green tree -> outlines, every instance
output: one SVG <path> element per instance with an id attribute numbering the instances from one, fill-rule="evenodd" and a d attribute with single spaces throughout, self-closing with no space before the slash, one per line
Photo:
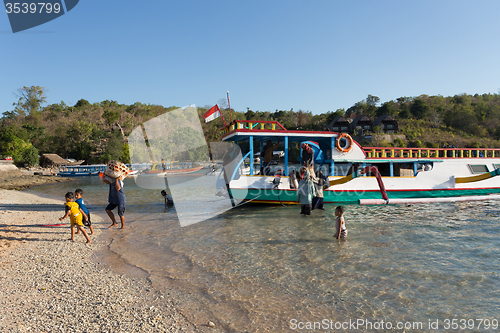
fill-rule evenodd
<path id="1" fill-rule="evenodd" d="M 21 163 L 29 167 L 37 166 L 39 163 L 39 150 L 35 147 L 31 145 L 29 145 L 22 153 L 22 159 Z"/>
<path id="2" fill-rule="evenodd" d="M 429 107 L 423 100 L 419 99 L 417 99 L 413 104 L 410 109 L 411 114 L 417 118 L 418 119 L 422 119 L 426 117 L 427 117 L 430 108 Z"/>
<path id="3" fill-rule="evenodd" d="M 388 114 L 393 117 L 396 117 L 398 114 L 398 110 L 395 108 L 393 100 L 389 102 L 385 102 L 382 106 L 377 109 L 376 114 L 377 117 L 387 114 Z"/>
<path id="4" fill-rule="evenodd" d="M 12 104 L 16 107 L 15 108 L 14 112 L 21 116 L 32 115 L 37 112 L 41 110 L 41 105 L 46 102 L 46 87 L 34 86 L 28 87 L 24 86 L 18 89 L 18 94 L 16 94 L 19 98 L 17 102 Z"/>
<path id="5" fill-rule="evenodd" d="M 75 105 L 76 108 L 86 107 L 91 105 L 88 101 L 84 99 L 80 99 L 80 101 L 79 99 Z"/>
<path id="6" fill-rule="evenodd" d="M 111 110 L 105 110 L 103 116 L 109 125 L 111 125 L 115 123 L 120 117 L 120 115 L 119 111 Z"/>
<path id="7" fill-rule="evenodd" d="M 117 131 L 112 131 L 111 135 L 107 142 L 103 153 L 100 158 L 101 163 L 106 163 L 110 160 L 120 160 L 123 154 L 122 137 L 121 132 Z"/>
<path id="8" fill-rule="evenodd" d="M 376 116 L 377 108 L 377 104 L 379 103 L 380 99 L 379 97 L 371 95 L 368 95 L 366 100 L 366 104 L 367 106 L 365 111 L 365 115 L 368 117 L 372 118 Z"/>

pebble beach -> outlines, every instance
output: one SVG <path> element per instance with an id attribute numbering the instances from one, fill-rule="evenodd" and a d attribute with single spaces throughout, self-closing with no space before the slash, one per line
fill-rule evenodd
<path id="1" fill-rule="evenodd" d="M 63 200 L 46 199 L 29 193 L 12 190 L 0 190 L 0 286 L 0 332 L 197 332 L 202 331 L 218 332 L 218 328 L 197 327 L 186 319 L 173 303 L 168 292 L 153 290 L 147 275 L 135 277 L 120 275 L 96 260 L 96 253 L 106 245 L 99 241 L 99 233 L 108 232 L 108 221 L 104 221 L 96 214 L 92 215 L 95 234 L 91 236 L 92 244 L 86 244 L 83 235 L 75 235 L 75 242 L 70 241 L 69 219 L 63 220 L 64 226 L 50 227 L 40 225 L 60 223 L 58 218 L 63 216 Z"/>

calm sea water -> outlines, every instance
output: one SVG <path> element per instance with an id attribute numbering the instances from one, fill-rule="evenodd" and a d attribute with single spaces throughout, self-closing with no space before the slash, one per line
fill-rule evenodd
<path id="1" fill-rule="evenodd" d="M 292 330 L 294 322 L 318 322 L 324 319 L 341 322 L 359 319 L 375 322 L 422 322 L 424 330 L 428 330 L 428 322 L 438 320 L 442 330 L 447 319 L 500 319 L 500 216 L 497 201 L 465 203 L 425 204 L 406 206 L 346 206 L 345 219 L 349 233 L 348 240 L 334 240 L 334 205 L 326 205 L 326 211 L 315 211 L 308 217 L 300 215 L 300 206 L 266 206 L 244 205 L 203 222 L 181 228 L 174 208 L 165 209 L 159 190 L 148 190 L 136 186 L 133 179 L 126 179 L 124 188 L 127 198 L 127 230 L 110 230 L 102 233 L 109 248 L 102 258 L 114 268 L 132 274 L 147 273 L 155 287 L 168 292 L 190 320 L 200 326 L 211 320 L 224 330 L 238 332 L 276 332 Z M 107 202 L 108 187 L 94 177 L 63 184 L 36 187 L 28 191 L 47 196 L 63 198 L 64 193 L 81 187 L 91 213 L 103 212 Z M 198 204 L 193 194 L 193 211 L 203 211 L 203 206 Z M 473 331 L 483 331 L 484 325 L 478 329 L 476 325 Z"/>

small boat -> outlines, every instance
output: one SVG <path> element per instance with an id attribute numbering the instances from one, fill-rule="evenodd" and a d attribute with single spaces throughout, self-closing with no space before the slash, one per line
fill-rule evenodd
<path id="1" fill-rule="evenodd" d="M 168 170 L 166 171 L 166 175 L 178 174 L 182 174 L 193 173 L 203 168 L 203 166 L 199 166 L 195 167 L 179 169 L 174 169 Z"/>
<path id="2" fill-rule="evenodd" d="M 96 165 L 86 165 L 64 166 L 60 166 L 58 170 L 57 175 L 61 177 L 75 177 L 94 176 L 98 176 L 100 172 L 104 172 L 107 166 L 103 164 Z"/>
<path id="3" fill-rule="evenodd" d="M 156 163 L 148 164 L 146 169 L 142 174 L 151 175 L 155 175 L 160 177 L 163 176 L 177 174 L 181 174 L 192 173 L 197 171 L 203 168 L 203 166 L 193 166 L 194 162 L 162 162 Z"/>
<path id="4" fill-rule="evenodd" d="M 240 153 L 229 152 L 226 156 L 231 156 L 224 164 L 224 169 L 219 176 L 216 191 L 221 192 L 221 188 L 228 188 L 231 198 L 258 203 L 297 203 L 297 192 L 294 176 L 298 176 L 302 163 L 303 148 L 312 147 L 315 174 L 321 169 L 328 186 L 323 192 L 325 203 L 356 203 L 379 204 L 413 202 L 439 202 L 438 198 L 496 198 L 491 194 L 500 194 L 500 163 L 500 149 L 482 148 L 409 148 L 381 147 L 363 147 L 348 134 L 328 131 L 303 131 L 287 130 L 277 121 L 263 121 L 237 120 L 222 129 L 223 141 L 233 143 Z M 271 172 L 265 175 L 261 173 L 263 169 L 262 162 L 257 163 L 249 156 L 254 156 L 256 151 L 260 151 L 267 140 L 277 140 L 277 136 L 284 147 L 284 157 L 278 164 L 270 167 Z M 309 146 L 301 146 L 305 142 Z"/>

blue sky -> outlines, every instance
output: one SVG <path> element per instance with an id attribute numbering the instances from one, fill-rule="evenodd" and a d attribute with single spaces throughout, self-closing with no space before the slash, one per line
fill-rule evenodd
<path id="1" fill-rule="evenodd" d="M 49 103 L 64 102 L 71 105 L 83 98 L 93 103 L 108 99 L 127 104 L 138 102 L 169 106 L 212 105 L 230 93 L 231 107 L 239 111 L 249 109 L 264 111 L 299 109 L 317 114 L 349 107 L 371 94 L 380 97 L 382 102 L 404 96 L 498 93 L 500 89 L 499 39 L 500 35 L 500 1 L 254 1 L 82 0 L 73 10 L 55 20 L 23 32 L 12 34 L 6 12 L 0 13 L 0 112 L 12 110 L 16 90 L 23 86 L 39 85 L 48 88 L 47 97 Z"/>

